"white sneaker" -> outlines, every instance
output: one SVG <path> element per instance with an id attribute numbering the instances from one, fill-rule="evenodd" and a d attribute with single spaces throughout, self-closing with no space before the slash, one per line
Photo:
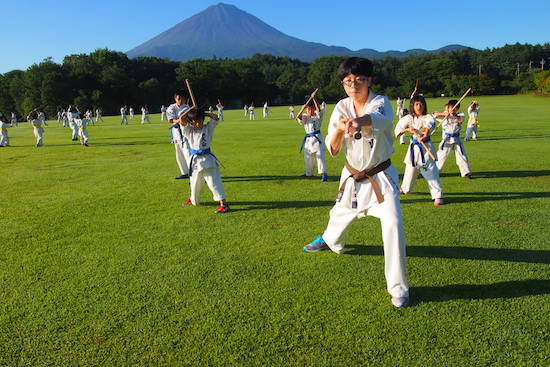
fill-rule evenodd
<path id="1" fill-rule="evenodd" d="M 409 303 L 409 297 L 392 297 L 392 303 L 395 307 L 399 308 L 403 308 L 408 307 Z"/>

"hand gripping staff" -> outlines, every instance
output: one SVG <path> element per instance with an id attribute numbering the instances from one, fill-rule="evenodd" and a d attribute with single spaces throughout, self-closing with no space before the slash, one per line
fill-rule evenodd
<path id="1" fill-rule="evenodd" d="M 417 140 L 422 146 L 426 151 L 431 158 L 435 161 L 437 160 L 436 158 L 431 151 L 430 151 L 425 143 L 414 129 L 412 129 L 410 122 L 409 125 L 409 129 Z M 410 99 L 411 99 L 416 95 L 419 88 L 419 79 L 416 80 L 415 88 L 411 94 Z M 413 112 L 414 114 L 414 111 L 409 111 L 409 113 Z"/>
<path id="2" fill-rule="evenodd" d="M 296 116 L 297 116 L 296 118 L 298 121 L 298 116 L 300 116 L 305 108 L 309 103 L 312 99 L 313 98 L 314 98 L 316 94 L 319 89 L 318 87 L 317 90 L 316 88 L 312 94 L 311 94 L 309 98 L 306 102 L 302 107 Z"/>
<path id="3" fill-rule="evenodd" d="M 450 111 L 454 111 L 454 110 L 469 93 L 471 92 L 471 88 L 469 88 L 458 101 L 453 107 L 454 108 Z M 432 132 L 431 135 L 433 135 L 433 134 L 437 129 L 439 127 L 447 120 L 448 116 L 446 116 L 436 127 Z"/>

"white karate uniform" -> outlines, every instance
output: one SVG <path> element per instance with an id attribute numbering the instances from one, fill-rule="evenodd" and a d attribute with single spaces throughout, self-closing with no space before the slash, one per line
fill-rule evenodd
<path id="1" fill-rule="evenodd" d="M 43 122 L 39 117 L 38 119 L 34 119 L 30 120 L 29 121 L 33 127 L 33 131 L 36 138 L 36 147 L 39 147 L 43 145 L 43 137 L 44 131 L 43 126 Z"/>
<path id="2" fill-rule="evenodd" d="M 167 112 L 166 114 L 167 109 L 166 107 L 162 107 L 161 110 L 161 121 L 166 121 L 167 119 Z"/>
<path id="3" fill-rule="evenodd" d="M 68 124 L 72 131 L 71 138 L 74 141 L 78 139 L 78 127 L 76 121 L 74 120 L 80 116 L 80 112 L 71 112 L 67 111 Z"/>
<path id="4" fill-rule="evenodd" d="M 462 123 L 458 123 L 456 116 L 449 116 L 442 125 L 443 133 L 443 138 L 439 146 L 437 153 L 437 168 L 441 171 L 451 151 L 455 151 L 455 157 L 456 163 L 459 168 L 462 178 L 471 173 L 468 158 L 463 143 L 459 137 Z M 465 114 L 458 114 L 458 116 L 463 118 Z"/>
<path id="5" fill-rule="evenodd" d="M 85 115 L 85 119 L 86 117 L 92 125 L 95 125 L 92 114 L 92 111 L 90 110 L 88 110 Z"/>
<path id="6" fill-rule="evenodd" d="M 248 111 L 248 106 L 246 105 L 244 105 L 244 117 L 247 117 Z"/>
<path id="7" fill-rule="evenodd" d="M 320 131 L 322 123 L 322 120 L 318 112 L 316 111 L 314 116 L 310 116 L 304 112 L 302 115 L 302 119 L 298 122 L 304 127 L 306 134 L 303 141 L 303 147 L 305 166 L 305 172 L 306 176 L 314 176 L 315 166 L 317 166 L 317 172 L 320 174 L 326 173 L 325 149 L 322 135 Z M 307 136 L 307 134 L 315 134 L 311 136 Z"/>
<path id="8" fill-rule="evenodd" d="M 266 118 L 267 117 L 269 113 L 268 109 L 268 105 L 266 102 L 263 107 L 263 118 Z"/>
<path id="9" fill-rule="evenodd" d="M 217 107 L 218 113 L 218 117 L 220 121 L 224 121 L 223 109 L 225 108 L 218 106 Z"/>
<path id="10" fill-rule="evenodd" d="M 401 189 L 406 194 L 412 191 L 418 175 L 418 169 L 428 184 L 432 200 L 443 197 L 439 173 L 436 163 L 425 150 L 421 143 L 413 136 L 406 154 L 404 161 L 406 165 Z M 422 129 L 428 128 L 430 134 L 435 128 L 436 124 L 432 115 L 417 116 L 407 115 L 399 120 L 394 131 L 396 136 L 403 130 L 410 127 L 417 130 L 419 137 L 423 135 Z M 430 138 L 428 141 L 423 141 L 434 157 L 437 157 L 437 153 Z"/>
<path id="11" fill-rule="evenodd" d="M 9 146 L 9 141 L 8 128 L 12 127 L 12 124 L 2 121 L 0 121 L 0 146 L 4 147 Z"/>
<path id="12" fill-rule="evenodd" d="M 90 119 L 88 118 L 82 118 L 84 119 L 79 118 L 75 118 L 75 123 L 77 124 L 78 128 L 78 133 L 80 140 L 81 144 L 83 145 L 88 143 L 89 136 L 88 134 L 87 125 L 90 121 Z"/>
<path id="13" fill-rule="evenodd" d="M 293 119 L 295 119 L 295 111 L 294 107 L 289 107 L 289 119 L 295 120 Z"/>
<path id="14" fill-rule="evenodd" d="M 379 218 L 381 222 L 385 261 L 385 274 L 388 292 L 394 297 L 407 297 L 409 291 L 405 267 L 406 257 L 406 242 L 400 206 L 397 169 L 391 164 L 387 169 L 373 176 L 379 185 L 384 198 L 383 202 L 379 203 L 368 179 L 358 182 L 354 181 L 346 167 L 342 169 L 340 185 L 346 180 L 344 191 L 340 200 L 336 202 L 330 213 L 330 218 L 326 229 L 322 237 L 333 252 L 342 253 L 344 248 L 343 241 L 345 230 L 354 220 L 368 215 Z M 394 151 L 393 145 L 392 120 L 393 113 L 391 104 L 387 97 L 375 95 L 371 90 L 366 104 L 362 110 L 361 115 L 368 113 L 372 120 L 372 134 L 368 134 L 368 130 L 364 127 L 362 138 L 357 140 L 344 134 L 342 138 L 342 147 L 345 151 L 347 161 L 357 170 L 371 169 L 388 160 Z M 335 133 L 341 117 L 350 118 L 357 117 L 351 97 L 338 102 L 331 116 L 328 134 L 325 141 L 330 153 L 330 143 Z"/>
<path id="15" fill-rule="evenodd" d="M 469 118 L 466 131 L 465 140 L 477 140 L 478 132 L 478 119 L 479 107 L 476 109 L 472 108 L 472 106 L 468 106 L 468 112 Z"/>
<path id="16" fill-rule="evenodd" d="M 254 108 L 255 107 L 251 106 L 249 108 L 248 106 L 249 115 L 249 119 L 251 120 L 255 120 L 255 117 Z"/>
<path id="17" fill-rule="evenodd" d="M 142 107 L 141 109 L 142 113 L 141 124 L 144 124 L 146 120 L 150 125 L 151 122 L 149 118 L 149 114 L 147 109 Z"/>
<path id="18" fill-rule="evenodd" d="M 127 112 L 125 108 L 121 108 L 120 110 L 121 118 L 121 123 L 119 124 L 123 125 L 124 123 L 128 124 L 128 120 L 126 114 Z"/>
<path id="19" fill-rule="evenodd" d="M 46 121 L 45 114 L 42 112 L 40 112 L 38 116 L 38 120 L 39 118 L 42 122 L 43 127 L 44 126 L 48 126 Z"/>
<path id="20" fill-rule="evenodd" d="M 218 123 L 216 120 L 211 120 L 200 129 L 195 129 L 189 125 L 182 127 L 183 136 L 188 140 L 190 148 L 191 156 L 190 166 L 192 171 L 190 180 L 191 192 L 190 198 L 193 205 L 198 205 L 200 202 L 200 194 L 204 186 L 205 181 L 213 195 L 213 199 L 216 201 L 224 200 L 226 196 L 221 178 L 219 164 L 214 155 L 210 153 L 200 154 L 194 153 L 194 151 L 210 149 L 213 136 L 214 130 Z"/>
<path id="21" fill-rule="evenodd" d="M 11 117 L 11 121 L 12 125 L 18 126 L 18 122 L 16 114 L 12 112 Z"/>
<path id="22" fill-rule="evenodd" d="M 133 108 L 129 108 L 129 113 L 130 119 L 133 119 L 134 117 L 134 112 Z"/>
<path id="23" fill-rule="evenodd" d="M 403 113 L 404 106 L 403 108 L 404 103 L 404 99 L 398 99 L 397 102 L 397 106 L 396 117 L 397 115 L 400 119 L 402 117 Z"/>
<path id="24" fill-rule="evenodd" d="M 103 123 L 102 112 L 100 109 L 96 109 L 96 122 L 99 122 L 101 120 Z"/>
<path id="25" fill-rule="evenodd" d="M 186 138 L 182 134 L 182 126 L 178 125 L 171 129 L 172 136 L 172 140 L 174 144 L 176 155 L 176 160 L 179 168 L 182 175 L 189 173 L 189 166 L 190 158 L 189 147 L 189 143 Z M 178 119 L 181 114 L 191 107 L 184 104 L 180 106 L 174 103 L 168 107 L 166 112 L 168 121 L 171 119 Z"/>
<path id="26" fill-rule="evenodd" d="M 57 120 L 58 124 L 62 122 L 62 111 L 58 111 L 57 114 Z"/>

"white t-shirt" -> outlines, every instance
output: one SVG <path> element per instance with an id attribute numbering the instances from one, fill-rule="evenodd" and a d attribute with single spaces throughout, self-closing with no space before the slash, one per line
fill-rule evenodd
<path id="1" fill-rule="evenodd" d="M 167 118 L 170 122 L 171 119 L 178 119 L 184 112 L 190 108 L 187 104 L 183 104 L 179 106 L 175 103 L 169 106 L 166 111 Z M 173 140 L 176 142 L 183 142 L 184 138 L 181 131 L 182 127 L 179 125 L 172 129 Z"/>
<path id="2" fill-rule="evenodd" d="M 219 121 L 212 119 L 200 129 L 195 129 L 189 124 L 181 128 L 183 136 L 188 140 L 191 150 L 205 150 L 210 148 L 213 137 L 214 131 Z M 205 154 L 201 155 L 195 155 L 192 159 L 192 170 L 197 172 L 204 169 L 216 167 L 218 164 L 216 159 L 210 154 Z"/>

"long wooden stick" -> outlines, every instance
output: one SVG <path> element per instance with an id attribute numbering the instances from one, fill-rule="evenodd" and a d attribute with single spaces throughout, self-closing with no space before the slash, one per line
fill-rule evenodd
<path id="1" fill-rule="evenodd" d="M 307 101 L 302 107 L 298 114 L 297 113 L 296 118 L 297 120 L 299 115 L 300 116 L 307 105 L 311 100 L 312 99 L 314 94 L 320 89 L 318 88 L 316 89 L 315 89 L 313 93 L 312 93 Z"/>
<path id="2" fill-rule="evenodd" d="M 198 107 L 198 104 L 197 106 L 196 101 L 191 87 L 190 83 L 188 79 L 185 79 L 185 80 L 190 97 L 192 101 L 193 107 Z"/>
<path id="3" fill-rule="evenodd" d="M 416 80 L 415 88 L 411 94 L 410 99 L 412 99 L 417 93 L 419 86 L 419 79 Z"/>
<path id="4" fill-rule="evenodd" d="M 471 88 L 469 88 L 464 94 L 453 107 L 451 111 L 452 112 L 471 91 Z M 448 116 L 446 116 L 436 127 L 432 132 L 432 136 L 435 131 L 439 127 L 447 120 Z"/>
<path id="5" fill-rule="evenodd" d="M 436 161 L 437 159 L 433 154 L 428 148 L 424 141 L 420 140 L 420 136 L 418 134 L 414 133 L 413 133 L 416 139 L 420 142 L 423 147 L 427 152 L 428 154 L 432 159 L 432 160 Z"/>

